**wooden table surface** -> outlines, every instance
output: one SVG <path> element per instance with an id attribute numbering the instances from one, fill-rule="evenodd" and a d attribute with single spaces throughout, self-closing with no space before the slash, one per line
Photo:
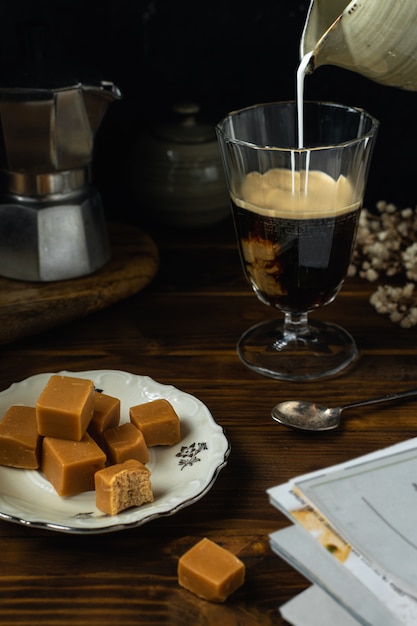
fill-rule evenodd
<path id="1" fill-rule="evenodd" d="M 270 551 L 268 534 L 289 524 L 270 504 L 265 490 L 296 475 L 328 466 L 415 436 L 417 428 L 417 405 L 412 400 L 400 405 L 346 411 L 341 429 L 315 435 L 285 428 L 272 421 L 269 410 L 278 401 L 298 397 L 335 405 L 417 385 L 417 329 L 403 330 L 376 312 L 368 302 L 370 285 L 358 279 L 348 280 L 334 303 L 313 315 L 341 324 L 355 336 L 361 355 L 351 371 L 330 380 L 306 383 L 279 382 L 259 376 L 240 363 L 235 350 L 236 339 L 250 326 L 275 313 L 257 301 L 243 278 L 230 220 L 200 233 L 191 232 L 160 234 L 156 228 L 151 233 L 160 250 L 160 270 L 153 282 L 138 294 L 65 326 L 6 345 L 0 349 L 0 390 L 35 373 L 64 370 L 117 369 L 150 376 L 161 383 L 171 384 L 203 400 L 232 443 L 229 461 L 210 491 L 200 500 L 176 514 L 134 529 L 102 535 L 69 535 L 0 521 L 0 622 L 6 624 L 91 625 L 258 625 L 283 624 L 277 607 L 308 586 L 308 581 Z M 246 583 L 222 605 L 207 603 L 178 586 L 176 572 L 178 557 L 205 535 L 238 555 L 246 563 Z"/>

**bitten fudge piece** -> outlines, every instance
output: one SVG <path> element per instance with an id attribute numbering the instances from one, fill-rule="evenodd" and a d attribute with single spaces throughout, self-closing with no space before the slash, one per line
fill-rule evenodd
<path id="1" fill-rule="evenodd" d="M 143 433 L 147 446 L 164 445 L 172 445 L 180 441 L 180 423 L 179 418 L 171 404 L 166 399 L 158 399 L 146 403 L 134 406 L 130 408 L 130 421 Z"/>
<path id="2" fill-rule="evenodd" d="M 118 426 L 120 421 L 120 406 L 121 404 L 119 399 L 96 391 L 94 397 L 94 409 L 93 416 L 89 425 L 87 431 L 100 446 L 104 445 L 103 432 L 108 429 L 113 428 Z"/>
<path id="3" fill-rule="evenodd" d="M 97 508 L 110 515 L 115 515 L 128 508 L 135 506 L 140 506 L 146 503 L 151 502 L 154 500 L 150 478 L 150 470 L 138 461 L 130 459 L 121 464 L 112 465 L 95 473 L 96 504 Z"/>
<path id="4" fill-rule="evenodd" d="M 40 456 L 41 438 L 38 433 L 35 407 L 22 406 L 16 405 L 10 407 L 6 412 L 0 422 L 0 464 L 2 465 L 27 469 L 38 469 L 40 464 Z"/>
<path id="5" fill-rule="evenodd" d="M 121 463 L 129 459 L 134 459 L 146 464 L 149 460 L 149 452 L 142 432 L 131 423 L 126 423 L 119 426 L 107 430 L 103 433 L 104 443 L 104 449 L 107 455 L 109 462 L 114 464 Z"/>
<path id="6" fill-rule="evenodd" d="M 180 585 L 202 598 L 214 602 L 224 602 L 228 596 L 244 583 L 245 573 L 245 564 L 229 551 L 208 539 L 204 538 L 179 558 L 178 567 L 178 581 Z"/>
<path id="7" fill-rule="evenodd" d="M 87 432 L 79 442 L 49 437 L 43 439 L 42 449 L 41 470 L 60 496 L 68 496 L 87 491 L 94 490 L 94 476 L 97 471 L 105 467 L 106 455 Z"/>
<path id="8" fill-rule="evenodd" d="M 66 439 L 74 441 L 81 441 L 93 416 L 94 404 L 94 386 L 92 381 L 79 378 L 59 375 L 52 375 L 39 397 L 36 404 L 37 424 L 39 434 L 45 436 Z"/>

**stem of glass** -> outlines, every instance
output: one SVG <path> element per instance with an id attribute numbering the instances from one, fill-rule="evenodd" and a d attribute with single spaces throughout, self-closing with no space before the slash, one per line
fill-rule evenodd
<path id="1" fill-rule="evenodd" d="M 309 334 L 308 317 L 308 313 L 293 313 L 285 312 L 284 317 L 284 337 L 285 341 L 290 342 L 288 341 L 297 342 L 298 338 L 303 338 Z"/>

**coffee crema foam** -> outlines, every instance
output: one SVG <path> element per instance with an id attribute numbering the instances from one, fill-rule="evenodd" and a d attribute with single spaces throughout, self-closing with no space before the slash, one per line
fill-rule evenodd
<path id="1" fill-rule="evenodd" d="M 292 171 L 287 169 L 273 168 L 263 174 L 255 171 L 247 174 L 241 186 L 239 194 L 233 194 L 232 199 L 235 204 L 243 208 L 264 216 L 297 219 L 327 218 L 350 212 L 357 209 L 360 205 L 356 198 L 354 189 L 350 181 L 342 175 L 336 180 L 326 173 L 314 170 L 310 171 Z"/>

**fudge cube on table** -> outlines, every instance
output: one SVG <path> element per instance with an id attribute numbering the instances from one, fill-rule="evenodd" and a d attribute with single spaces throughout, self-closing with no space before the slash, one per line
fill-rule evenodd
<path id="1" fill-rule="evenodd" d="M 243 562 L 230 552 L 207 538 L 204 538 L 196 544 L 180 557 L 178 564 L 178 581 L 180 585 L 198 596 L 209 601 L 221 603 L 232 593 L 244 583 L 245 573 L 245 566 Z"/>

